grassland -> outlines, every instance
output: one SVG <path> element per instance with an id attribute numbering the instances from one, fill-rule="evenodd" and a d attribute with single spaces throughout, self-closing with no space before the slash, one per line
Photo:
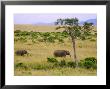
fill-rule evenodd
<path id="1" fill-rule="evenodd" d="M 15 51 L 20 49 L 24 49 L 28 51 L 30 55 L 20 56 L 15 55 L 14 58 L 14 64 L 16 65 L 18 63 L 22 63 L 26 65 L 28 65 L 29 68 L 27 69 L 19 68 L 15 67 L 14 70 L 15 70 L 14 73 L 15 76 L 96 76 L 97 74 L 97 70 L 95 69 L 93 69 L 77 68 L 63 67 L 49 68 L 47 67 L 54 65 L 52 64 L 47 62 L 47 57 L 53 57 L 53 54 L 54 50 L 60 49 L 64 49 L 69 50 L 72 56 L 72 57 L 68 56 L 64 59 L 65 58 L 58 58 L 57 57 L 58 61 L 65 60 L 66 62 L 70 61 L 74 61 L 73 59 L 73 53 L 72 44 L 70 40 L 69 39 L 65 39 L 64 43 L 54 42 L 56 43 L 41 42 L 31 43 L 33 42 L 29 40 L 26 42 L 19 42 L 21 41 L 15 42 L 14 47 Z M 78 60 L 83 60 L 84 58 L 91 57 L 97 57 L 97 49 L 96 45 L 97 45 L 96 41 L 84 40 L 77 40 L 76 43 L 76 47 Z M 15 30 L 21 30 L 32 31 L 49 32 L 56 32 L 55 27 L 43 26 L 38 26 L 22 25 L 15 25 Z M 42 67 L 46 67 L 48 68 L 41 69 L 36 69 L 40 64 L 45 65 Z"/>
<path id="2" fill-rule="evenodd" d="M 55 30 L 55 27 L 57 26 L 41 26 L 28 24 L 23 25 L 25 24 L 21 25 L 23 24 L 16 24 L 18 25 L 14 25 L 14 30 L 28 31 L 41 32 L 60 32 L 57 30 Z M 60 29 L 60 31 L 62 31 L 65 29 Z"/>

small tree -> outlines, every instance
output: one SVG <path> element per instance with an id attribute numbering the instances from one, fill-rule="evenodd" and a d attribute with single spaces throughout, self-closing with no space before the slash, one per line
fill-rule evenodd
<path id="1" fill-rule="evenodd" d="M 76 53 L 76 47 L 75 40 L 78 38 L 82 39 L 83 38 L 84 39 L 91 34 L 91 32 L 93 25 L 92 23 L 88 23 L 86 22 L 81 26 L 80 27 L 79 22 L 78 18 L 74 17 L 76 18 L 72 18 L 60 19 L 62 18 L 56 20 L 58 21 L 54 22 L 56 23 L 54 24 L 59 26 L 55 28 L 57 29 L 55 30 L 62 28 L 66 29 L 64 31 L 68 33 L 71 39 L 73 47 L 74 53 L 74 58 L 72 59 L 75 59 L 76 67 L 78 67 L 78 61 Z"/>

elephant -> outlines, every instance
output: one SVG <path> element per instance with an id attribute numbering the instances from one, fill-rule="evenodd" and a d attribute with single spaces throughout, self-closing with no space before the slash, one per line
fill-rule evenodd
<path id="1" fill-rule="evenodd" d="M 25 50 L 18 50 L 14 53 L 17 55 L 24 56 L 26 54 L 27 54 L 29 53 Z"/>
<path id="2" fill-rule="evenodd" d="M 66 50 L 55 50 L 54 52 L 54 56 L 57 57 L 66 57 L 66 55 L 70 55 L 71 58 L 70 52 Z"/>

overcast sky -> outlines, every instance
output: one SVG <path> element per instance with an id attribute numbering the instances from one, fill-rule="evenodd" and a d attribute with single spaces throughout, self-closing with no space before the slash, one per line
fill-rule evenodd
<path id="1" fill-rule="evenodd" d="M 96 19 L 97 18 L 96 14 L 73 14 L 75 13 L 71 14 L 73 13 L 67 14 L 64 13 L 60 14 L 55 13 L 57 14 L 46 13 L 48 14 L 45 13 L 43 14 L 14 14 L 14 24 L 29 24 L 44 23 L 51 23 L 55 22 L 58 18 L 72 18 L 76 17 L 80 20 L 78 21 L 85 21 L 89 19 Z"/>

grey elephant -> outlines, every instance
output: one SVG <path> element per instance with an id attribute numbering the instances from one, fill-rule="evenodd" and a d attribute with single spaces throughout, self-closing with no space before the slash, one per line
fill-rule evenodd
<path id="1" fill-rule="evenodd" d="M 15 53 L 16 55 L 23 56 L 26 54 L 28 55 L 28 54 L 27 50 L 17 50 Z"/>
<path id="2" fill-rule="evenodd" d="M 57 57 L 66 57 L 66 55 L 70 55 L 71 58 L 70 52 L 66 50 L 55 50 L 54 52 L 54 56 Z"/>

